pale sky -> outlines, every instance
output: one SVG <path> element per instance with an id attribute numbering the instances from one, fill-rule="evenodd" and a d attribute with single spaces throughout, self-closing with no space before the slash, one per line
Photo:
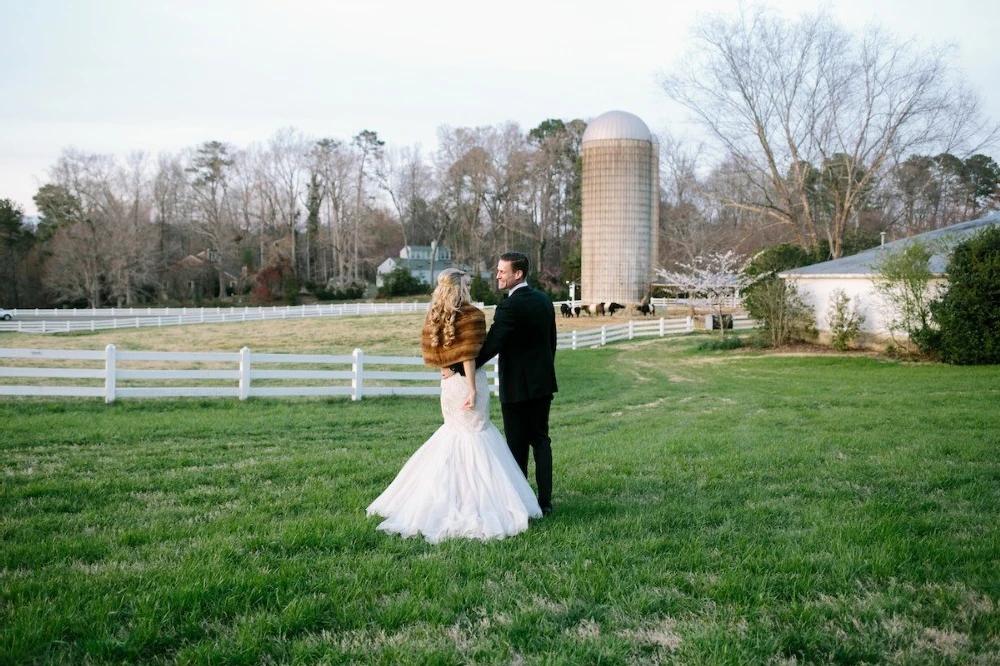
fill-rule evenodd
<path id="1" fill-rule="evenodd" d="M 737 12 L 739 0 L 499 0 L 492 2 L 449 0 L 0 0 L 0 199 L 11 198 L 30 216 L 37 212 L 32 198 L 65 147 L 122 157 L 134 151 L 173 153 L 215 139 L 242 147 L 270 139 L 279 129 L 292 127 L 310 136 L 348 140 L 363 129 L 374 130 L 389 146 L 421 145 L 425 155 L 435 150 L 438 126 L 473 127 L 515 121 L 526 132 L 547 118 L 588 119 L 617 108 L 639 115 L 653 131 L 683 133 L 681 113 L 662 95 L 656 80 L 685 50 L 698 11 Z M 856 31 L 875 21 L 899 37 L 930 45 L 957 45 L 954 63 L 979 95 L 990 118 L 1000 122 L 1000 77 L 995 68 L 1000 6 L 995 0 L 830 0 L 824 4 L 839 22 Z M 767 4 L 789 15 L 818 8 L 820 4 L 779 0 Z"/>

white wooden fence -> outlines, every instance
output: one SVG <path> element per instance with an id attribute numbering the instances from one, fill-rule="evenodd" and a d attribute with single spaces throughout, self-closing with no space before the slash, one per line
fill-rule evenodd
<path id="1" fill-rule="evenodd" d="M 323 396 L 349 396 L 353 400 L 380 395 L 440 395 L 440 371 L 425 368 L 422 358 L 368 355 L 358 348 L 350 355 L 320 355 L 255 353 L 245 347 L 238 352 L 184 352 L 122 351 L 109 344 L 104 351 L 19 349 L 0 349 L 0 358 L 22 359 L 21 363 L 0 367 L 0 382 L 8 378 L 32 378 L 33 384 L 0 384 L 0 396 L 54 396 L 103 397 L 108 404 L 119 398 L 168 397 L 231 397 L 243 400 L 252 397 Z M 497 366 L 495 358 L 487 367 L 487 377 L 492 380 L 492 391 L 498 392 Z M 66 367 L 65 360 L 82 367 Z"/>
<path id="2" fill-rule="evenodd" d="M 440 372 L 425 368 L 421 357 L 365 355 L 359 348 L 349 355 L 328 355 L 256 353 L 245 347 L 238 352 L 190 352 L 120 351 L 110 344 L 103 350 L 0 349 L 0 359 L 13 359 L 0 368 L 0 396 L 37 396 L 102 397 L 109 403 L 121 398 L 164 397 L 231 397 L 243 400 L 251 397 L 348 396 L 353 400 L 380 395 L 440 395 Z M 674 335 L 695 331 L 692 318 L 666 320 L 661 318 L 558 334 L 557 349 L 568 350 L 590 348 L 639 337 Z M 498 391 L 497 358 L 486 367 L 494 392 Z M 734 328 L 745 329 L 754 325 L 746 316 L 734 317 Z M 11 384 L 16 379 L 30 379 L 31 383 Z"/>
<path id="3" fill-rule="evenodd" d="M 603 326 L 586 330 L 560 333 L 557 337 L 557 349 L 571 350 L 601 346 L 620 340 L 629 340 L 639 337 L 675 335 L 679 334 L 690 333 L 696 330 L 693 318 L 692 317 L 669 319 L 631 320 L 622 324 L 613 326 Z M 735 314 L 733 318 L 733 330 L 747 330 L 754 327 L 754 323 L 746 314 Z M 706 329 L 712 329 L 712 315 L 706 315 Z"/>
<path id="4" fill-rule="evenodd" d="M 675 298 L 657 297 L 649 300 L 656 308 L 679 307 L 686 307 L 709 308 L 714 307 L 715 303 L 706 298 Z M 721 306 L 728 309 L 734 309 L 740 307 L 741 303 L 741 298 L 736 295 L 721 298 Z"/>
<path id="5" fill-rule="evenodd" d="M 116 308 L 94 309 L 30 309 L 12 310 L 12 321 L 0 321 L 0 330 L 27 333 L 58 333 L 129 328 L 156 327 L 205 323 L 217 323 L 292 319 L 354 315 L 391 314 L 427 311 L 428 303 L 376 303 L 326 304 L 274 307 L 212 308 Z M 30 320 L 18 320 L 24 316 L 30 316 Z"/>
<path id="6" fill-rule="evenodd" d="M 213 323 L 298 319 L 303 318 L 389 314 L 425 312 L 428 306 L 426 302 L 376 303 L 326 304 L 272 307 L 188 308 L 115 308 L 93 309 L 26 309 L 12 310 L 12 321 L 0 321 L 0 332 L 39 333 L 58 333 Z M 708 304 L 696 299 L 660 299 L 652 299 L 652 303 L 659 308 L 681 304 L 702 306 Z M 581 301 L 563 301 L 554 303 L 556 308 L 563 304 L 576 305 Z M 24 320 L 18 318 L 26 316 L 32 319 Z"/>

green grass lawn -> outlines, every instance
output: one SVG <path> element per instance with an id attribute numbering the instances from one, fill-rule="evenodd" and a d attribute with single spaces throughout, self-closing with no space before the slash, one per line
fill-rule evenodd
<path id="1" fill-rule="evenodd" d="M 696 336 L 558 354 L 560 392 L 553 407 L 554 513 L 519 536 L 495 543 L 451 541 L 436 546 L 379 533 L 363 511 L 441 420 L 435 398 L 157 401 L 5 400 L 0 406 L 0 664 L 343 664 L 998 664 L 1000 652 L 1000 368 L 901 363 L 860 356 L 794 356 L 695 351 Z"/>

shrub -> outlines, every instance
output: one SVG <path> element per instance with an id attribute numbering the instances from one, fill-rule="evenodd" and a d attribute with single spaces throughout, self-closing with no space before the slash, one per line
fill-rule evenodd
<path id="1" fill-rule="evenodd" d="M 328 288 L 315 290 L 314 295 L 321 301 L 334 301 L 357 300 L 364 297 L 365 285 L 357 283 L 350 283 L 344 287 L 332 289 Z"/>
<path id="2" fill-rule="evenodd" d="M 774 275 L 769 275 L 757 281 L 752 292 L 744 297 L 743 304 L 750 316 L 761 324 L 765 340 L 772 346 L 780 346 L 788 343 L 795 339 L 804 338 L 807 332 L 814 324 L 812 310 L 802 300 L 795 286 Z"/>
<path id="3" fill-rule="evenodd" d="M 831 333 L 831 345 L 839 351 L 846 351 L 855 338 L 865 318 L 851 303 L 850 299 L 842 289 L 836 289 L 832 294 L 828 314 L 829 325 Z"/>
<path id="4" fill-rule="evenodd" d="M 755 278 L 768 275 L 774 275 L 778 272 L 812 264 L 818 261 L 814 253 L 809 252 L 798 245 L 784 243 L 761 250 L 749 261 L 744 269 L 744 274 L 749 278 Z M 752 285 L 744 289 L 745 293 L 753 290 L 754 286 Z"/>
<path id="5" fill-rule="evenodd" d="M 1000 363 L 1000 226 L 992 226 L 954 248 L 947 271 L 949 280 L 948 289 L 941 299 L 930 306 L 939 330 L 937 338 L 930 341 L 939 350 L 942 361 L 963 365 Z"/>
<path id="6" fill-rule="evenodd" d="M 280 296 L 298 298 L 298 283 L 290 263 L 285 258 L 279 258 L 261 269 L 256 275 L 250 299 L 252 303 L 261 305 L 269 303 Z"/>
<path id="7" fill-rule="evenodd" d="M 476 270 L 472 276 L 470 288 L 470 294 L 473 302 L 481 302 L 485 305 L 495 305 L 500 301 L 497 295 L 492 289 L 488 281 L 484 280 Z"/>
<path id="8" fill-rule="evenodd" d="M 906 344 L 915 344 L 923 351 L 927 351 L 923 343 L 932 337 L 932 320 L 930 306 L 937 294 L 932 284 L 934 277 L 930 270 L 929 263 L 933 253 L 931 246 L 918 240 L 910 240 L 898 251 L 888 252 L 873 265 L 877 273 L 874 279 L 874 287 L 885 303 L 885 316 L 890 335 L 904 331 L 907 336 Z"/>
<path id="9" fill-rule="evenodd" d="M 729 336 L 722 338 L 714 338 L 701 342 L 696 348 L 703 351 L 716 351 L 736 349 L 744 346 L 743 340 L 737 336 Z"/>
<path id="10" fill-rule="evenodd" d="M 764 249 L 752 258 L 743 269 L 744 281 L 748 284 L 742 290 L 742 304 L 752 318 L 761 323 L 763 335 L 754 337 L 755 344 L 767 346 L 780 346 L 798 338 L 803 338 L 814 323 L 812 311 L 800 298 L 796 288 L 777 276 L 779 272 L 823 261 L 825 249 L 817 248 L 806 250 L 799 245 L 784 243 Z"/>
<path id="11" fill-rule="evenodd" d="M 299 284 L 297 278 L 293 275 L 284 281 L 284 291 L 285 301 L 287 305 L 301 305 L 301 300 L 299 290 Z"/>
<path id="12" fill-rule="evenodd" d="M 383 286 L 377 290 L 377 298 L 383 298 L 427 294 L 431 293 L 432 289 L 426 282 L 413 276 L 405 267 L 400 266 L 384 277 Z"/>

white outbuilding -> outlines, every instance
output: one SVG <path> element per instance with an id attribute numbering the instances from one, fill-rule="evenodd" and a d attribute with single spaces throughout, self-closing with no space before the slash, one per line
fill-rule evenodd
<path id="1" fill-rule="evenodd" d="M 886 253 L 902 250 L 906 244 L 918 240 L 928 245 L 933 252 L 929 267 L 940 283 L 947 280 L 946 272 L 951 248 L 990 225 L 1000 225 L 1000 211 L 982 218 L 923 233 L 909 238 L 890 242 L 854 255 L 781 272 L 778 276 L 796 286 L 800 297 L 812 309 L 821 340 L 828 340 L 830 333 L 828 314 L 834 293 L 840 289 L 851 299 L 853 306 L 866 318 L 861 328 L 862 342 L 879 342 L 887 340 L 891 334 L 888 323 L 892 316 L 891 310 L 875 290 L 874 280 L 877 275 L 876 268 Z"/>

